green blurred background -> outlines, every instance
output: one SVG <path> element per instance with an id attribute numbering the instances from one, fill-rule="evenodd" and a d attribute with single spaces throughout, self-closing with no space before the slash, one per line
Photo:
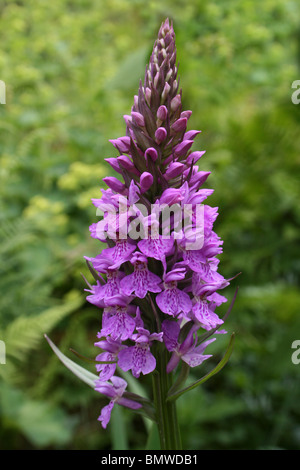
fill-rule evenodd
<path id="1" fill-rule="evenodd" d="M 65 354 L 94 372 L 93 368 L 71 354 L 70 347 L 91 358 L 98 352 L 93 345 L 100 325 L 99 311 L 85 301 L 83 274 L 90 279 L 83 257 L 97 255 L 100 246 L 90 236 L 88 226 L 97 220 L 91 197 L 99 197 L 102 177 L 113 172 L 103 159 L 117 154 L 108 140 L 125 134 L 125 123 L 122 116 L 129 113 L 161 22 L 168 16 L 174 23 L 184 108 L 193 110 L 188 129 L 202 129 L 194 148 L 207 150 L 199 169 L 212 171 L 207 185 L 215 190 L 208 204 L 220 207 L 215 229 L 224 240 L 224 252 L 221 256 L 220 272 L 227 277 L 243 272 L 226 291 L 230 300 L 239 284 L 238 298 L 226 325 L 229 333 L 236 332 L 235 348 L 229 363 L 217 376 L 178 400 L 178 405 L 184 449 L 300 449 L 300 366 L 292 362 L 292 342 L 300 338 L 299 248 L 300 202 L 300 107 L 291 102 L 293 80 L 300 79 L 300 8 L 297 0 L 197 0 L 188 2 L 181 0 L 113 0 L 108 1 L 84 0 L 0 0 L 0 79 L 6 83 L 6 105 L 0 105 L 1 200 L 0 205 L 0 339 L 6 343 L 6 364 L 0 364 L 0 449 L 99 449 L 146 448 L 147 429 L 141 417 L 128 410 L 114 410 L 111 424 L 105 432 L 97 421 L 101 408 L 108 402 L 72 375 L 57 359 L 42 336 L 46 332 Z M 212 368 L 224 353 L 229 337 L 222 335 L 215 345 L 215 357 L 193 372 L 198 378 Z M 146 376 L 141 382 L 146 387 L 150 385 Z"/>

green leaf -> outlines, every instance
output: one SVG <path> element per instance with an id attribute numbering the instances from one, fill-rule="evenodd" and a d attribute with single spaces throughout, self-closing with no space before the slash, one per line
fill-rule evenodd
<path id="1" fill-rule="evenodd" d="M 175 400 L 185 393 L 195 388 L 201 384 L 205 382 L 218 372 L 225 366 L 229 359 L 231 355 L 233 349 L 234 339 L 235 336 L 233 332 L 227 349 L 225 354 L 221 360 L 215 368 L 210 372 L 197 381 L 185 388 L 174 393 L 172 393 L 167 397 L 167 401 Z"/>
<path id="2" fill-rule="evenodd" d="M 111 415 L 111 425 L 110 427 L 112 443 L 112 450 L 128 450 L 127 427 L 125 423 L 124 416 L 124 411 L 121 406 L 115 406 L 113 411 Z"/>
<path id="3" fill-rule="evenodd" d="M 82 367 L 77 364 L 64 355 L 46 335 L 44 335 L 50 346 L 54 352 L 65 366 L 75 375 L 81 380 L 94 389 L 95 387 L 95 381 L 98 380 L 98 376 L 94 374 Z"/>
<path id="4" fill-rule="evenodd" d="M 4 332 L 4 336 L 7 350 L 7 355 L 15 358 L 19 360 L 24 360 L 24 355 L 36 347 L 39 342 L 43 337 L 43 333 L 49 331 L 64 318 L 71 313 L 80 308 L 84 301 L 83 295 L 76 295 L 76 297 L 70 301 L 67 301 L 61 305 L 49 308 L 43 311 L 39 314 L 31 317 L 21 316 L 11 322 Z"/>

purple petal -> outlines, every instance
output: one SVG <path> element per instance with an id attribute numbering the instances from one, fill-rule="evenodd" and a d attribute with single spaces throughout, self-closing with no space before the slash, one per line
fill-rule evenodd
<path id="1" fill-rule="evenodd" d="M 177 348 L 178 344 L 178 339 L 180 331 L 180 327 L 178 323 L 175 321 L 168 320 L 164 320 L 162 324 L 163 338 L 163 340 L 165 344 L 168 351 L 173 351 Z"/>
<path id="2" fill-rule="evenodd" d="M 147 256 L 158 260 L 162 260 L 173 248 L 174 242 L 172 238 L 168 239 L 162 239 L 162 236 L 157 239 L 151 238 L 144 239 L 138 242 L 138 248 Z"/>
<path id="3" fill-rule="evenodd" d="M 120 351 L 118 359 L 118 365 L 123 371 L 127 371 L 130 370 L 133 364 L 133 353 L 134 347 L 126 347 L 126 348 Z"/>
<path id="4" fill-rule="evenodd" d="M 211 355 L 203 355 L 195 353 L 196 352 L 192 352 L 190 353 L 186 353 L 186 354 L 182 356 L 182 360 L 187 363 L 190 367 L 194 367 L 198 366 L 205 360 L 213 356 Z"/>
<path id="5" fill-rule="evenodd" d="M 157 304 L 162 311 L 167 314 L 174 316 L 176 316 L 181 313 L 188 314 L 192 307 L 192 303 L 190 298 L 188 294 L 174 287 L 175 288 L 168 289 L 157 295 L 156 300 Z"/>
<path id="6" fill-rule="evenodd" d="M 100 421 L 103 428 L 106 429 L 108 423 L 109 423 L 111 415 L 111 412 L 114 406 L 114 401 L 110 401 L 110 403 L 104 407 L 102 408 L 100 416 L 98 417 L 98 421 Z"/>
<path id="7" fill-rule="evenodd" d="M 113 311 L 108 311 L 103 313 L 102 322 L 102 326 L 101 335 L 106 336 L 111 335 L 112 339 L 119 339 L 123 341 L 129 338 L 132 334 L 135 328 L 135 323 L 134 319 L 127 314 L 126 311 L 120 309 Z"/>
<path id="8" fill-rule="evenodd" d="M 209 330 L 218 326 L 224 323 L 223 320 L 220 319 L 217 314 L 216 314 L 210 310 L 206 301 L 199 300 L 193 307 L 193 314 L 194 314 L 196 319 L 197 319 L 204 329 Z"/>
<path id="9" fill-rule="evenodd" d="M 141 404 L 132 400 L 123 397 L 119 399 L 118 398 L 117 402 L 119 405 L 132 409 L 136 410 L 137 409 L 141 408 L 142 406 Z"/>

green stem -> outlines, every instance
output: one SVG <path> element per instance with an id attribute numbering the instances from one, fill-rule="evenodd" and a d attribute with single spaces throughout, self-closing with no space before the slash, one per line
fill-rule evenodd
<path id="1" fill-rule="evenodd" d="M 156 359 L 157 363 L 155 372 L 153 374 L 153 391 L 157 425 L 160 440 L 161 450 L 181 450 L 181 443 L 180 432 L 177 418 L 176 405 L 175 401 L 168 402 L 166 401 L 168 392 L 172 384 L 172 373 L 166 374 L 166 367 L 168 358 L 166 350 L 158 346 L 157 350 Z"/>

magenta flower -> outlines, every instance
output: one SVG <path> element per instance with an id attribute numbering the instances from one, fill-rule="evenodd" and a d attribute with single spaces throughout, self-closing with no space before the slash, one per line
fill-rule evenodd
<path id="1" fill-rule="evenodd" d="M 177 287 L 178 281 L 185 279 L 186 269 L 184 268 L 176 268 L 164 275 L 164 289 L 161 293 L 157 295 L 156 302 L 161 311 L 167 314 L 172 316 L 176 316 L 180 314 L 187 316 L 192 308 L 192 303 L 190 298 L 188 294 L 182 290 Z"/>
<path id="2" fill-rule="evenodd" d="M 135 310 L 135 306 L 129 306 L 128 303 L 129 299 L 121 295 L 119 295 L 112 298 L 106 300 L 107 305 L 104 309 L 102 320 L 102 328 L 100 333 L 101 337 L 109 336 L 115 340 L 119 340 L 123 341 L 129 338 L 132 334 L 136 326 L 135 321 L 131 314 Z"/>
<path id="3" fill-rule="evenodd" d="M 169 373 L 176 368 L 181 359 L 191 367 L 195 367 L 201 364 L 205 360 L 212 356 L 210 355 L 203 355 L 203 353 L 206 348 L 211 342 L 215 341 L 215 337 L 206 341 L 197 346 L 197 336 L 195 339 L 193 335 L 193 329 L 189 332 L 185 340 L 181 343 L 178 342 L 180 331 L 180 327 L 179 323 L 169 320 L 165 320 L 162 325 L 162 329 L 164 334 L 164 342 L 168 351 L 172 352 L 170 360 L 167 366 L 167 372 Z"/>
<path id="4" fill-rule="evenodd" d="M 110 400 L 109 404 L 105 406 L 102 410 L 100 415 L 98 419 L 101 423 L 103 428 L 105 429 L 110 419 L 111 413 L 115 403 L 135 410 L 141 408 L 141 404 L 127 398 L 124 398 L 123 395 L 125 391 L 127 386 L 127 382 L 123 379 L 119 377 L 111 377 L 110 379 L 111 383 L 107 382 L 104 382 L 100 380 L 96 382 L 95 386 L 95 390 L 104 395 L 111 399 Z"/>
<path id="5" fill-rule="evenodd" d="M 120 283 L 121 289 L 124 294 L 128 296 L 134 293 L 138 298 L 144 298 L 148 292 L 161 292 L 159 285 L 161 281 L 160 277 L 150 271 L 147 266 L 147 257 L 142 254 L 137 252 L 132 257 L 131 262 L 134 266 L 134 272 L 122 279 Z"/>
<path id="6" fill-rule="evenodd" d="M 144 328 L 138 327 L 137 330 L 138 334 L 132 335 L 131 339 L 135 341 L 135 345 L 127 347 L 120 351 L 119 356 L 118 364 L 121 369 L 125 371 L 132 370 L 132 375 L 137 378 L 142 374 L 150 374 L 155 368 L 156 364 L 156 360 L 150 350 L 150 347 L 153 340 L 162 341 L 163 332 L 150 334 L 150 332 Z"/>

